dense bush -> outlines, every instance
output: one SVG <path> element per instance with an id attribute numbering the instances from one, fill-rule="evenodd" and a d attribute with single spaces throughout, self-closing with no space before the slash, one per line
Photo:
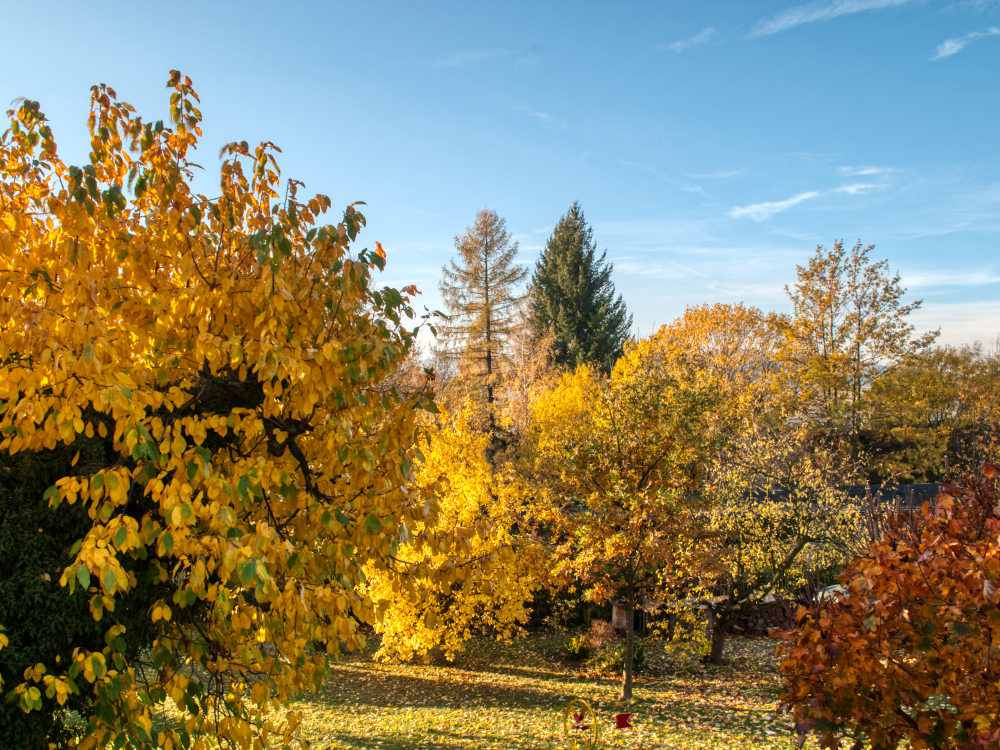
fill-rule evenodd
<path id="1" fill-rule="evenodd" d="M 867 520 L 872 541 L 866 555 L 853 559 L 840 579 L 846 590 L 835 597 L 820 597 L 811 611 L 799 608 L 797 629 L 783 635 L 783 704 L 792 710 L 798 734 L 816 733 L 823 747 L 839 747 L 842 741 L 855 748 L 995 748 L 1000 732 L 1000 614 L 997 589 L 1000 578 L 1000 509 L 995 484 L 1000 468 L 988 463 L 977 476 L 966 475 L 961 486 L 943 484 L 939 495 L 913 518 L 905 513 L 883 519 L 873 516 Z"/>
<path id="2" fill-rule="evenodd" d="M 24 451 L 13 456 L 0 451 L 0 622 L 5 626 L 10 644 L 0 652 L 0 678 L 8 691 L 21 682 L 25 670 L 37 664 L 69 663 L 75 648 L 99 651 L 104 648 L 104 635 L 111 623 L 125 626 L 126 653 L 134 656 L 144 643 L 147 607 L 156 597 L 155 589 L 140 589 L 121 599 L 113 613 L 105 613 L 106 620 L 98 623 L 90 616 L 88 592 L 78 589 L 72 594 L 58 584 L 61 572 L 71 561 L 70 549 L 87 534 L 92 522 L 82 504 L 54 509 L 43 498 L 46 489 L 61 477 L 79 473 L 91 473 L 106 465 L 110 439 L 81 437 L 71 445 L 39 452 Z M 44 710 L 23 713 L 16 700 L 0 701 L 0 747 L 41 749 L 64 739 L 63 708 L 50 695 L 44 699 Z M 88 698 L 70 694 L 64 708 L 86 709 Z M 76 466 L 70 465 L 79 450 Z M 143 575 L 138 566 L 132 571 Z"/>
<path id="3" fill-rule="evenodd" d="M 616 645 L 608 645 L 598 650 L 591 658 L 589 663 L 596 671 L 619 674 L 624 670 L 627 644 L 622 640 Z M 633 671 L 639 672 L 646 659 L 645 648 L 643 644 L 635 643 L 632 663 Z"/>

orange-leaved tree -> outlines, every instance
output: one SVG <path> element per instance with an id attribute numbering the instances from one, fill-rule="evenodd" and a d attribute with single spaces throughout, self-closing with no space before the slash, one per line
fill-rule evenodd
<path id="1" fill-rule="evenodd" d="M 705 544 L 704 557 L 719 563 L 704 570 L 703 584 L 711 596 L 699 603 L 711 613 L 711 663 L 721 663 L 726 639 L 740 617 L 750 612 L 779 606 L 802 586 L 805 578 L 843 565 L 847 558 L 841 547 L 854 534 L 855 512 L 836 485 L 844 483 L 849 465 L 840 451 L 830 449 L 815 440 L 801 402 L 798 377 L 785 358 L 781 319 L 740 303 L 693 306 L 669 326 L 664 326 L 649 339 L 681 382 L 696 376 L 716 384 L 716 403 L 706 420 L 712 439 L 711 459 L 707 465 L 704 493 L 711 501 L 706 525 L 714 534 Z"/>
<path id="2" fill-rule="evenodd" d="M 977 476 L 966 476 L 961 485 L 943 484 L 937 497 L 914 513 L 893 509 L 885 516 L 873 512 L 867 522 L 872 541 L 866 554 L 851 561 L 841 579 L 846 591 L 835 597 L 820 597 L 811 611 L 801 607 L 796 628 L 782 635 L 783 704 L 791 709 L 802 742 L 814 732 L 824 747 L 919 748 L 992 748 L 1000 737 L 1000 612 L 996 587 L 1000 578 L 1000 521 L 995 481 L 1000 468 L 987 463 Z"/>
<path id="3" fill-rule="evenodd" d="M 412 570 L 394 554 L 401 535 L 419 549 L 432 537 L 424 519 L 428 493 L 442 490 L 436 482 L 414 483 L 420 410 L 436 411 L 427 385 L 401 393 L 390 380 L 416 339 L 410 300 L 416 289 L 377 288 L 373 274 L 384 266 L 384 252 L 351 247 L 365 220 L 353 203 L 337 224 L 320 221 L 331 202 L 323 196 L 299 199 L 299 182 L 281 184 L 272 144 L 225 146 L 218 198 L 193 193 L 189 158 L 199 139 L 201 116 L 190 80 L 172 71 L 169 122 L 144 122 L 105 85 L 93 87 L 90 162 L 82 168 L 64 165 L 39 104 L 26 100 L 10 113 L 11 125 L 0 145 L 0 437 L 0 449 L 12 455 L 102 438 L 112 447 L 112 459 L 95 471 L 62 478 L 44 494 L 53 506 L 84 505 L 92 522 L 72 551 L 59 581 L 70 591 L 86 589 L 93 619 L 106 624 L 105 642 L 31 665 L 14 689 L 23 711 L 58 711 L 69 695 L 87 696 L 76 747 L 207 747 L 205 736 L 239 747 L 292 742 L 297 719 L 291 712 L 274 722 L 268 713 L 296 691 L 317 687 L 329 675 L 327 656 L 365 643 L 359 625 L 376 621 L 379 609 L 359 588 L 367 567 L 432 579 L 442 573 L 425 565 Z M 121 613 L 148 600 L 141 648 L 130 648 Z M 176 704 L 180 719 L 153 726 L 154 713 L 168 700 Z M 460 550 L 455 535 L 435 530 L 434 549 Z"/>
<path id="4" fill-rule="evenodd" d="M 622 698 L 631 698 L 634 643 L 634 610 L 643 592 L 661 595 L 673 572 L 684 575 L 691 538 L 698 538 L 701 519 L 693 511 L 704 503 L 692 492 L 699 487 L 703 468 L 703 416 L 711 394 L 709 383 L 693 381 L 683 385 L 670 373 L 655 346 L 648 339 L 628 346 L 608 378 L 583 365 L 562 378 L 555 390 L 538 398 L 534 408 L 534 429 L 529 437 L 530 471 L 540 505 L 536 518 L 542 521 L 554 548 L 554 572 L 582 582 L 589 599 L 600 602 L 620 597 L 626 608 L 627 626 Z"/>

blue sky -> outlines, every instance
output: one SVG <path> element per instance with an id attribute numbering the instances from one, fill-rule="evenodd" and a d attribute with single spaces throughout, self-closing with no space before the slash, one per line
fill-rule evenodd
<path id="1" fill-rule="evenodd" d="M 766 309 L 788 310 L 783 288 L 818 244 L 862 239 L 901 273 L 912 297 L 926 300 L 914 319 L 921 329 L 942 327 L 942 341 L 993 340 L 1000 332 L 1000 90 L 1000 1 L 861 0 L 689 2 L 547 3 L 96 2 L 9 3 L 1 15 L 0 100 L 39 99 L 54 126 L 63 158 L 75 164 L 86 159 L 86 120 L 90 84 L 108 82 L 148 120 L 166 117 L 166 71 L 177 67 L 194 79 L 206 120 L 199 161 L 206 168 L 201 189 L 210 193 L 218 178 L 217 152 L 224 142 L 272 140 L 283 149 L 282 172 L 331 197 L 336 205 L 366 200 L 367 244 L 380 240 L 389 253 L 387 283 L 417 283 L 430 307 L 439 305 L 436 282 L 454 241 L 484 205 L 504 215 L 527 263 L 533 261 L 558 218 L 578 199 L 615 268 L 614 278 L 643 334 L 679 315 L 689 303 L 743 300 Z"/>

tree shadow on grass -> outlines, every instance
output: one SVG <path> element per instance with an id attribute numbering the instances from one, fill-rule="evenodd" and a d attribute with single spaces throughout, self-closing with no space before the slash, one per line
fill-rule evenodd
<path id="1" fill-rule="evenodd" d="M 325 703 L 357 703 L 382 707 L 409 705 L 416 707 L 445 707 L 452 708 L 473 705 L 514 708 L 547 707 L 562 699 L 570 684 L 551 675 L 540 676 L 528 670 L 523 670 L 524 674 L 542 684 L 513 685 L 491 681 L 488 676 L 492 673 L 472 672 L 461 674 L 439 674 L 434 678 L 383 672 L 358 674 L 355 670 L 334 668 L 332 682 L 318 699 Z M 471 675 L 483 675 L 484 679 L 472 679 Z"/>

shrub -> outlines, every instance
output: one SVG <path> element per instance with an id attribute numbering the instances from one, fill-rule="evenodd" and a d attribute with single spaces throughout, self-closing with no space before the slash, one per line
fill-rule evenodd
<path id="1" fill-rule="evenodd" d="M 987 463 L 978 477 L 964 476 L 962 487 L 944 483 L 936 499 L 923 507 L 915 519 L 904 513 L 884 519 L 869 518 L 872 543 L 864 556 L 853 559 L 839 580 L 847 590 L 832 597 L 820 597 L 810 611 L 800 607 L 795 630 L 782 635 L 784 656 L 781 667 L 785 677 L 781 701 L 792 711 L 801 741 L 811 732 L 819 736 L 821 746 L 836 748 L 843 741 L 855 747 L 892 748 L 898 747 L 993 748 L 1000 733 L 1000 663 L 996 657 L 1000 618 L 997 588 L 1000 581 L 1000 519 L 995 481 L 1000 468 Z"/>
<path id="2" fill-rule="evenodd" d="M 22 681 L 26 665 L 68 663 L 75 647 L 99 652 L 105 645 L 104 635 L 111 622 L 124 627 L 125 656 L 134 657 L 148 642 L 148 610 L 160 594 L 158 587 L 151 586 L 122 596 L 114 611 L 97 623 L 90 614 L 88 593 L 80 587 L 72 596 L 58 583 L 61 571 L 72 559 L 70 549 L 93 525 L 85 507 L 80 504 L 53 509 L 43 498 L 46 488 L 62 477 L 85 472 L 92 473 L 103 467 L 112 451 L 111 439 L 79 437 L 71 444 L 37 452 L 23 451 L 12 456 L 0 450 L 0 622 L 5 628 L 10 643 L 0 651 L 0 681 L 6 694 Z M 0 700 L 0 748 L 46 748 L 51 742 L 62 747 L 71 734 L 64 725 L 67 709 L 86 714 L 91 704 L 88 694 L 70 694 L 64 705 L 47 699 L 43 709 L 25 713 L 17 700 Z M 149 566 L 142 560 L 130 562 L 129 569 L 138 577 L 148 579 Z M 131 505 L 132 511 L 145 507 L 144 498 L 137 498 Z"/>
<path id="3" fill-rule="evenodd" d="M 604 620 L 592 620 L 589 635 L 590 642 L 595 649 L 601 649 L 615 642 L 618 637 L 616 632 L 610 621 Z"/>
<path id="4" fill-rule="evenodd" d="M 563 646 L 564 651 L 572 658 L 580 660 L 586 659 L 590 655 L 592 648 L 589 638 L 585 635 L 571 636 L 564 641 Z"/>
<path id="5" fill-rule="evenodd" d="M 590 665 L 599 672 L 619 673 L 624 669 L 627 644 L 623 640 L 618 646 L 607 646 L 600 650 L 591 660 Z M 637 642 L 634 647 L 633 658 L 633 671 L 638 672 L 646 660 L 645 647 Z"/>

